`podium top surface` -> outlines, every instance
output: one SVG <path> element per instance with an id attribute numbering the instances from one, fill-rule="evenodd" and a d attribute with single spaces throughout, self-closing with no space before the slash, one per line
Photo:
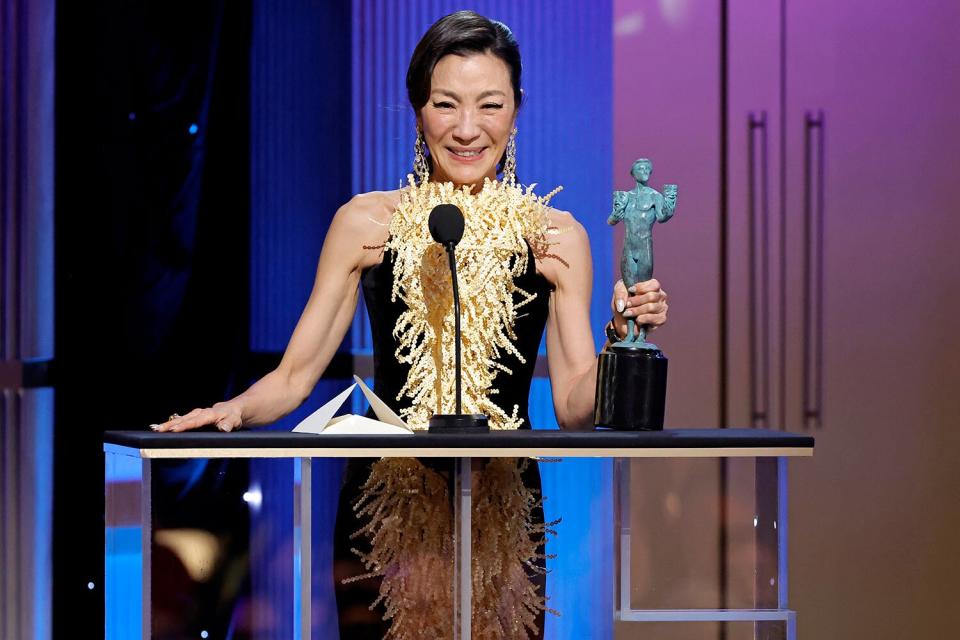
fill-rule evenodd
<path id="1" fill-rule="evenodd" d="M 812 455 L 814 444 L 813 436 L 758 429 L 667 429 L 662 431 L 631 432 L 591 431 L 582 432 L 547 430 L 493 431 L 481 434 L 434 434 L 419 432 L 412 435 L 319 435 L 267 430 L 226 433 L 203 431 L 179 433 L 156 433 L 148 431 L 109 431 L 104 434 L 104 451 L 151 459 L 190 458 L 260 458 L 425 457 L 588 457 L 611 458 L 653 457 L 666 458 L 695 457 L 799 457 Z"/>

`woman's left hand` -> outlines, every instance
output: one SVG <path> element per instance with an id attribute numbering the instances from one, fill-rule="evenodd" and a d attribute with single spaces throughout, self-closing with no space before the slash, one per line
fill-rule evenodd
<path id="1" fill-rule="evenodd" d="M 653 331 L 665 323 L 667 319 L 668 306 L 666 293 L 656 279 L 651 279 L 634 285 L 628 289 L 621 280 L 616 283 L 611 304 L 614 315 L 614 324 L 618 334 L 622 337 L 627 335 L 627 320 L 633 320 L 641 325 L 645 325 L 648 331 Z"/>

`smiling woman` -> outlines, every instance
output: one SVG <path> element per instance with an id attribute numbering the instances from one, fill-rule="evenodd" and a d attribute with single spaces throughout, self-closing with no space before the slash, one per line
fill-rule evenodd
<path id="1" fill-rule="evenodd" d="M 517 113 L 517 105 L 510 90 L 510 78 L 505 63 L 490 52 L 466 57 L 458 55 L 447 55 L 438 62 L 435 68 L 428 102 L 421 107 L 417 116 L 418 129 L 427 147 L 438 152 L 431 153 L 436 181 L 478 185 L 485 178 L 496 179 L 497 160 L 503 156 L 513 131 Z"/>
<path id="2" fill-rule="evenodd" d="M 510 78 L 506 64 L 492 53 L 487 52 L 466 57 L 458 55 L 447 55 L 438 62 L 434 70 L 429 100 L 419 111 L 417 122 L 427 147 L 437 154 L 431 153 L 434 166 L 433 180 L 440 182 L 452 182 L 456 185 L 481 185 L 484 178 L 495 179 L 498 160 L 504 155 L 513 130 L 517 113 L 517 105 L 510 90 Z"/>
<path id="3" fill-rule="evenodd" d="M 485 177 L 495 179 L 495 166 L 502 170 L 503 154 L 511 137 L 522 100 L 520 51 L 516 39 L 506 25 L 469 12 L 458 12 L 440 20 L 427 31 L 413 52 L 406 78 L 408 98 L 416 116 L 419 143 L 430 150 L 436 181 L 451 181 L 458 185 L 479 185 Z"/>
<path id="4" fill-rule="evenodd" d="M 369 313 L 373 340 L 375 391 L 413 428 L 425 428 L 431 415 L 450 409 L 454 393 L 451 303 L 448 268 L 441 249 L 430 237 L 426 221 L 435 204 L 454 203 L 463 211 L 466 225 L 457 256 L 464 322 L 463 412 L 486 414 L 493 429 L 530 428 L 527 404 L 538 348 L 545 330 L 554 409 L 562 429 L 592 428 L 597 361 L 589 315 L 592 280 L 591 254 L 585 230 L 570 214 L 548 207 L 551 194 L 541 198 L 517 185 L 515 171 L 517 116 L 522 99 L 520 51 L 508 27 L 466 10 L 442 18 L 427 31 L 414 51 L 407 75 L 407 89 L 418 132 L 413 175 L 403 190 L 359 194 L 337 211 L 324 242 L 312 293 L 279 366 L 238 397 L 154 426 L 158 431 L 181 431 L 213 423 L 223 431 L 271 423 L 295 409 L 310 393 L 345 335 L 362 290 Z M 449 631 L 451 568 L 449 461 L 386 460 L 351 462 L 347 468 L 337 517 L 334 566 L 342 638 L 443 637 Z M 484 540 L 475 557 L 497 569 L 475 576 L 474 617 L 476 637 L 525 638 L 543 630 L 545 572 L 542 545 L 546 529 L 539 497 L 540 477 L 536 463 L 503 459 L 477 471 L 477 540 Z M 625 315 L 653 328 L 666 322 L 666 295 L 653 279 L 629 293 L 618 282 L 611 305 L 616 327 L 625 334 Z"/>

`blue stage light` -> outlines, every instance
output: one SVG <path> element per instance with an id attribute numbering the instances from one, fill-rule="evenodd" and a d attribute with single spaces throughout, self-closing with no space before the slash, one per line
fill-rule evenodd
<path id="1" fill-rule="evenodd" d="M 191 124 L 188 129 L 189 134 L 192 135 L 196 134 L 198 130 L 198 128 L 196 124 Z"/>

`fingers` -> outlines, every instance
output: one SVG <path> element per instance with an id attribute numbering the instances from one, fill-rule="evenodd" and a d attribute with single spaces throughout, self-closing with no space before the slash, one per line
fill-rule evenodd
<path id="1" fill-rule="evenodd" d="M 197 413 L 188 415 L 178 420 L 169 430 L 173 432 L 180 432 L 198 428 L 207 424 L 213 422 L 210 410 L 202 410 Z"/>
<path id="2" fill-rule="evenodd" d="M 642 313 L 637 313 L 634 315 L 627 315 L 631 310 L 624 313 L 625 318 L 622 323 L 624 327 L 624 332 L 626 329 L 626 319 L 633 319 L 639 325 L 647 327 L 648 330 L 654 330 L 666 323 L 667 318 L 668 306 L 665 304 L 659 306 L 653 311 Z M 619 323 L 615 323 L 619 327 Z"/>
<path id="3" fill-rule="evenodd" d="M 216 421 L 216 426 L 219 431 L 225 432 L 229 432 L 237 428 L 239 428 L 240 424 L 239 420 L 237 420 L 231 417 L 225 417 Z"/>
<path id="4" fill-rule="evenodd" d="M 198 428 L 214 421 L 215 417 L 211 409 L 195 409 L 186 415 L 174 421 L 169 430 L 173 432 L 180 432 Z"/>
<path id="5" fill-rule="evenodd" d="M 632 307 L 625 310 L 623 314 L 624 318 L 629 319 L 633 319 L 640 324 L 648 324 L 652 318 L 663 319 L 656 324 L 664 324 L 669 307 L 666 302 L 652 302 L 643 304 L 637 307 Z"/>
<path id="6" fill-rule="evenodd" d="M 661 290 L 661 283 L 655 279 L 652 279 L 637 283 L 630 287 L 629 292 L 631 294 L 638 294 L 649 293 Z"/>
<path id="7" fill-rule="evenodd" d="M 626 320 L 632 319 L 640 325 L 644 325 L 650 330 L 654 330 L 666 322 L 668 309 L 667 295 L 656 278 L 632 285 L 627 291 L 627 296 L 624 302 L 622 314 L 614 320 L 619 330 L 621 324 L 626 328 Z M 615 299 L 617 289 L 615 286 Z"/>
<path id="8" fill-rule="evenodd" d="M 237 406 L 229 402 L 222 402 L 214 405 L 213 410 L 218 416 L 214 423 L 218 430 L 224 432 L 229 432 L 242 426 L 242 415 Z"/>
<path id="9" fill-rule="evenodd" d="M 639 318 L 645 315 L 656 315 L 665 314 L 667 309 L 667 293 L 661 289 L 649 292 L 639 292 L 627 298 L 623 315 L 628 318 Z"/>
<path id="10" fill-rule="evenodd" d="M 613 319 L 614 327 L 616 329 L 618 336 L 622 339 L 628 334 L 629 328 L 626 320 L 621 317 L 617 317 Z"/>
<path id="11" fill-rule="evenodd" d="M 632 295 L 628 297 L 626 307 L 627 309 L 639 307 L 644 305 L 665 302 L 666 298 L 665 294 L 661 291 L 647 293 L 636 295 Z"/>
<path id="12" fill-rule="evenodd" d="M 212 409 L 203 409 L 197 408 L 182 417 L 174 413 L 170 420 L 163 423 L 151 425 L 151 429 L 158 432 L 180 432 L 200 427 L 209 424 L 215 423 L 219 417 Z"/>
<path id="13" fill-rule="evenodd" d="M 241 409 L 236 405 L 229 402 L 216 403 L 213 407 L 202 409 L 198 408 L 183 416 L 174 413 L 166 423 L 150 425 L 151 429 L 158 432 L 180 432 L 198 428 L 207 425 L 215 425 L 218 430 L 228 432 L 240 428 L 242 424 L 242 416 Z"/>
<path id="14" fill-rule="evenodd" d="M 614 315 L 613 321 L 616 329 L 623 336 L 627 331 L 627 320 L 634 320 L 638 325 L 645 326 L 651 331 L 666 323 L 668 309 L 667 295 L 656 278 L 635 284 L 627 289 L 621 279 L 615 285 L 611 304 Z"/>
<path id="15" fill-rule="evenodd" d="M 612 310 L 616 313 L 622 313 L 627 306 L 626 302 L 629 295 L 627 289 L 622 280 L 619 280 L 614 286 L 614 291 L 611 303 Z"/>
<path id="16" fill-rule="evenodd" d="M 645 325 L 649 331 L 656 330 L 656 329 L 666 323 L 668 306 L 664 304 L 661 312 L 657 313 L 650 313 L 638 315 L 635 319 L 638 324 Z"/>

